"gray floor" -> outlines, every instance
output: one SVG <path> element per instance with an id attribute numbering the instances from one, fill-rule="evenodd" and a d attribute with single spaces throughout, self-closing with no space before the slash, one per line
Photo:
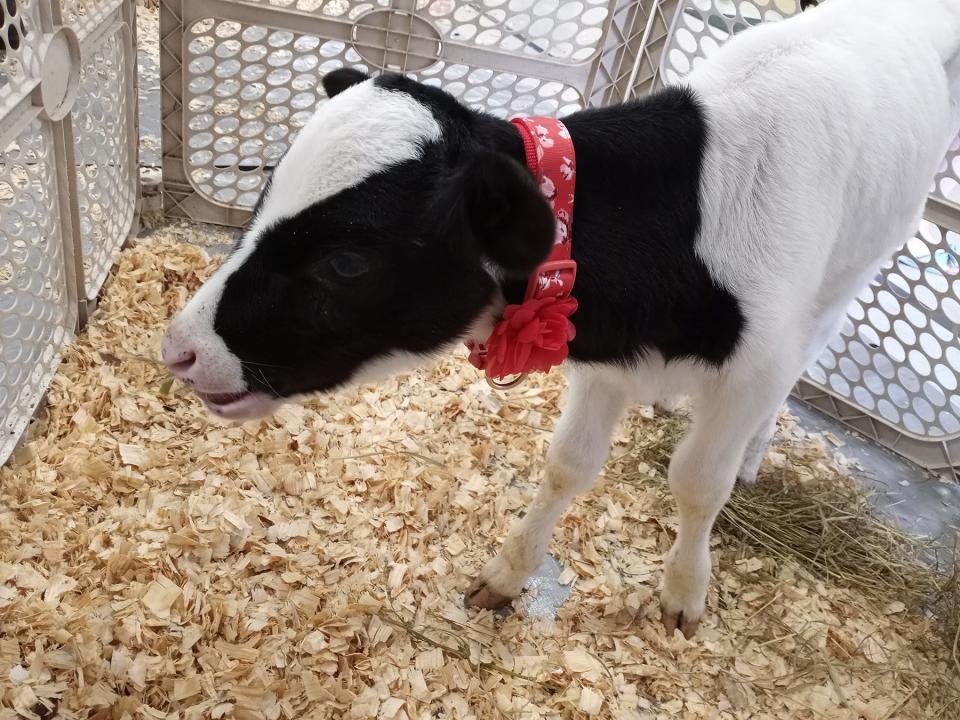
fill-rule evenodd
<path id="1" fill-rule="evenodd" d="M 844 426 L 797 401 L 791 400 L 789 408 L 804 428 L 812 432 L 829 432 L 843 439 L 845 445 L 836 450 L 849 459 L 856 460 L 861 469 L 855 472 L 872 492 L 877 508 L 894 518 L 902 527 L 910 532 L 939 540 L 945 545 L 952 545 L 952 537 L 960 527 L 960 485 L 943 482 L 874 443 L 846 430 Z M 157 60 L 142 49 L 139 53 L 140 89 L 141 164 L 148 167 L 160 167 L 160 87 Z M 560 604 L 569 596 L 571 589 L 556 582 L 562 570 L 556 560 L 549 556 L 531 581 L 531 587 L 538 590 L 526 603 L 527 612 L 534 615 L 553 615 Z"/>
<path id="2" fill-rule="evenodd" d="M 874 502 L 881 511 L 890 515 L 904 528 L 915 534 L 936 539 L 946 544 L 951 544 L 953 535 L 960 527 L 960 485 L 935 477 L 897 455 L 850 431 L 832 419 L 792 398 L 788 408 L 798 419 L 804 429 L 814 432 L 831 432 L 844 440 L 845 445 L 837 450 L 848 458 L 856 460 L 862 469 L 854 472 L 874 495 Z"/>

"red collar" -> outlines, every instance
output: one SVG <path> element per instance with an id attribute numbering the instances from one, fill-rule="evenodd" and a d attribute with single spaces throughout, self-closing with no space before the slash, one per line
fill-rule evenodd
<path id="1" fill-rule="evenodd" d="M 568 343 L 575 338 L 575 328 L 569 318 L 577 310 L 577 300 L 571 295 L 576 276 L 576 262 L 571 259 L 572 223 L 575 183 L 575 153 L 569 133 L 561 121 L 553 118 L 534 117 L 511 120 L 523 138 L 527 165 L 552 208 L 557 222 L 555 243 L 549 257 L 530 276 L 523 304 L 505 306 L 502 317 L 485 343 L 468 340 L 471 364 L 485 372 L 490 380 L 504 386 L 516 384 L 529 372 L 538 371 L 545 372 L 562 363 L 568 357 Z"/>

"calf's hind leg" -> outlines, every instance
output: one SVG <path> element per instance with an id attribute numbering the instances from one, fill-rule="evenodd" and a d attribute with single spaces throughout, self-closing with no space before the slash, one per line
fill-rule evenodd
<path id="1" fill-rule="evenodd" d="M 779 404 L 778 409 L 760 424 L 758 429 L 748 441 L 740 467 L 737 473 L 737 481 L 744 485 L 751 485 L 755 483 L 764 457 L 772 442 L 776 432 L 779 409 Z"/>
<path id="2" fill-rule="evenodd" d="M 704 612 L 706 595 L 711 573 L 709 539 L 714 522 L 731 493 L 748 445 L 755 434 L 759 418 L 775 418 L 778 407 L 793 381 L 792 377 L 778 369 L 759 381 L 754 378 L 740 382 L 722 378 L 694 399 L 692 427 L 675 451 L 669 467 L 669 484 L 677 505 L 679 520 L 679 530 L 675 541 L 665 560 L 664 586 L 661 595 L 662 621 L 668 634 L 679 628 L 688 638 L 696 632 Z"/>
<path id="3" fill-rule="evenodd" d="M 763 459 L 773 440 L 777 429 L 777 421 L 780 409 L 786 401 L 793 384 L 792 382 L 777 407 L 761 424 L 748 442 L 741 465 L 736 479 L 743 484 L 750 485 L 755 482 Z M 815 324 L 804 351 L 804 366 L 798 369 L 793 383 L 799 378 L 807 367 L 811 366 L 820 356 L 826 346 L 840 331 L 849 304 L 846 299 L 834 303 Z M 850 288 L 858 287 L 856 283 L 851 283 Z M 851 298 L 854 290 L 850 290 Z"/>

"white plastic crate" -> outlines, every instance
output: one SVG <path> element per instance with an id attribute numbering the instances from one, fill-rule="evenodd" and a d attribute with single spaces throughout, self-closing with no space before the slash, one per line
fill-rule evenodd
<path id="1" fill-rule="evenodd" d="M 383 0 L 210 0 L 204 3 L 164 0 L 161 4 L 161 59 L 165 206 L 167 214 L 229 225 L 243 225 L 263 186 L 264 168 L 275 164 L 324 96 L 319 80 L 329 70 L 349 65 L 370 71 L 395 70 L 446 89 L 468 104 L 503 117 L 524 113 L 557 115 L 646 93 L 657 77 L 658 57 L 676 0 Z"/>
<path id="2" fill-rule="evenodd" d="M 138 146 L 138 124 L 136 110 L 136 59 L 133 4 L 119 0 L 64 0 L 64 18 L 75 22 L 82 49 L 80 87 L 72 115 L 77 181 L 79 219 L 86 298 L 91 301 L 96 297 L 112 264 L 113 255 L 136 229 L 139 191 Z"/>
<path id="3" fill-rule="evenodd" d="M 1 0 L 0 5 L 0 463 L 6 459 L 32 417 L 56 369 L 62 351 L 85 316 L 88 298 L 94 298 L 105 277 L 110 257 L 134 229 L 138 188 L 135 156 L 130 154 L 137 127 L 128 106 L 134 96 L 132 6 L 130 0 L 55 3 L 48 0 Z"/>

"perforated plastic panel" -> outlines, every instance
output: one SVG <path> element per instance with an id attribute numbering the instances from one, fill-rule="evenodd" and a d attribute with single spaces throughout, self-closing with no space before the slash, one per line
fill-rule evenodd
<path id="1" fill-rule="evenodd" d="M 70 288 L 71 277 L 62 241 L 56 166 L 50 124 L 34 120 L 6 146 L 0 158 L 0 460 L 5 459 L 27 424 L 57 366 L 60 351 L 70 339 L 76 320 L 76 304 Z"/>
<path id="2" fill-rule="evenodd" d="M 331 40 L 254 25 L 242 29 L 238 23 L 205 18 L 186 28 L 193 37 L 187 45 L 187 89 L 184 118 L 189 132 L 187 142 L 189 175 L 198 191 L 217 202 L 250 208 L 256 203 L 262 184 L 261 167 L 276 164 L 314 110 L 323 94 L 317 79 L 326 72 L 345 65 L 369 69 L 356 49 L 339 40 Z M 579 110 L 583 103 L 577 90 L 560 82 L 543 82 L 535 78 L 440 61 L 413 75 L 427 83 L 441 87 L 474 107 L 482 107 L 499 116 L 521 113 L 552 114 Z"/>
<path id="3" fill-rule="evenodd" d="M 63 23 L 71 27 L 82 41 L 91 35 L 95 33 L 114 17 L 115 11 L 124 3 L 119 0 L 59 0 L 62 13 Z"/>
<path id="4" fill-rule="evenodd" d="M 275 164 L 324 97 L 319 81 L 329 70 L 349 65 L 367 71 L 396 70 L 447 90 L 469 105 L 502 117 L 521 114 L 566 115 L 592 103 L 612 102 L 648 90 L 655 77 L 661 47 L 676 0 L 485 0 L 481 3 L 458 0 L 402 0 L 373 3 L 356 0 L 277 0 L 247 1 L 213 0 L 201 4 L 164 0 L 161 18 L 164 133 L 164 176 L 168 213 L 232 225 L 244 223 L 262 188 L 265 168 Z"/>
<path id="5" fill-rule="evenodd" d="M 960 205 L 960 136 L 951 145 L 935 179 L 932 194 L 936 197 L 956 205 Z"/>
<path id="6" fill-rule="evenodd" d="M 31 42 L 30 34 L 35 32 L 40 26 L 37 0 L 18 0 L 8 3 L 4 0 L 0 5 L 0 116 L 9 115 L 21 100 L 33 90 L 39 82 L 40 65 L 35 42 Z"/>
<path id="7" fill-rule="evenodd" d="M 796 395 L 929 469 L 937 470 L 960 480 L 960 304 L 960 234 L 925 220 L 918 232 L 851 305 L 843 329 L 795 389 Z M 758 23 L 780 20 L 799 11 L 795 0 L 684 0 L 672 27 L 661 61 L 662 76 L 666 82 L 677 82 L 732 35 Z M 960 142 L 954 143 L 933 186 L 934 194 L 949 200 L 960 198 L 960 184 L 956 179 L 960 164 Z"/>
<path id="8" fill-rule="evenodd" d="M 98 42 L 85 49 L 80 88 L 73 112 L 74 146 L 86 297 L 95 299 L 112 264 L 113 253 L 121 247 L 135 227 L 138 181 L 135 138 L 137 129 L 133 108 L 136 87 L 132 81 L 133 49 L 130 30 L 120 14 L 121 2 L 111 2 L 115 15 L 109 32 L 97 38 Z"/>
<path id="9" fill-rule="evenodd" d="M 799 12 L 799 0 L 683 0 L 680 12 L 675 15 L 666 49 L 661 58 L 661 65 L 664 82 L 676 83 L 730 37 L 762 22 L 771 22 L 781 20 Z"/>
<path id="10" fill-rule="evenodd" d="M 894 262 L 873 285 L 864 289 L 852 304 L 841 335 L 835 338 L 809 373 L 811 378 L 840 397 L 854 402 L 892 424 L 899 425 L 916 438 L 960 436 L 960 395 L 956 394 L 960 380 L 960 300 L 960 263 L 960 236 L 924 220 L 916 237 L 910 240 Z"/>
<path id="11" fill-rule="evenodd" d="M 660 59 L 679 0 L 660 0 L 656 2 L 620 2 L 614 11 L 597 69 L 597 76 L 591 91 L 589 105 L 597 107 L 608 105 L 648 94 L 653 90 L 660 78 Z"/>
<path id="12" fill-rule="evenodd" d="M 960 234 L 924 220 L 918 232 L 850 306 L 841 334 L 833 340 L 796 390 L 798 396 L 844 420 L 875 439 L 887 444 L 925 466 L 960 478 L 960 324 Z"/>
<path id="13" fill-rule="evenodd" d="M 0 462 L 5 461 L 32 417 L 56 369 L 60 355 L 88 308 L 83 287 L 99 287 L 113 248 L 118 247 L 132 227 L 137 193 L 136 176 L 129 147 L 136 134 L 132 111 L 132 36 L 127 23 L 133 8 L 129 0 L 63 3 L 49 0 L 1 0 L 0 5 Z M 84 236 L 91 275 L 86 283 L 81 260 L 80 207 L 88 224 Z M 76 31 L 64 23 L 65 18 L 76 23 Z"/>

